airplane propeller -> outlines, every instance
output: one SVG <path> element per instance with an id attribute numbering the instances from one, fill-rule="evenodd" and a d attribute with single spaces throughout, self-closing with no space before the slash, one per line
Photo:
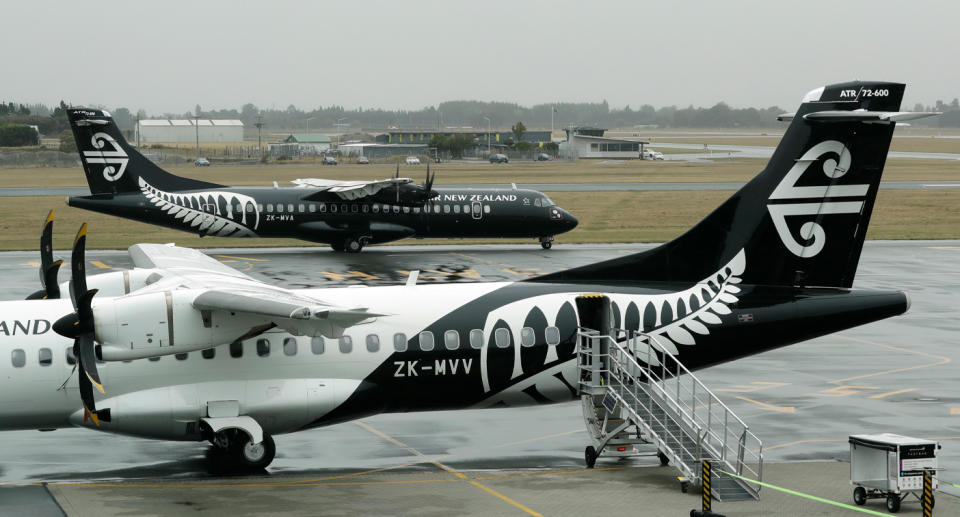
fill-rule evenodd
<path id="1" fill-rule="evenodd" d="M 52 235 L 54 214 L 54 210 L 50 210 L 43 226 L 41 235 L 40 248 L 41 265 L 39 271 L 40 281 L 42 289 L 33 293 L 27 297 L 28 300 L 45 299 L 59 299 L 61 295 L 60 287 L 57 281 L 58 272 L 63 262 L 62 260 L 54 260 L 52 252 Z"/>
<path id="2" fill-rule="evenodd" d="M 53 324 L 53 330 L 62 336 L 74 339 L 74 355 L 77 361 L 75 368 L 79 370 L 78 379 L 81 398 L 85 411 L 84 419 L 91 418 L 96 426 L 100 425 L 93 395 L 93 387 L 97 388 L 101 393 L 105 393 L 97 368 L 96 361 L 94 333 L 94 320 L 91 302 L 98 289 L 87 289 L 84 267 L 85 261 L 85 245 L 87 225 L 85 222 L 79 230 L 74 241 L 71 262 L 71 276 L 69 287 L 71 299 L 75 312 L 62 317 Z"/>

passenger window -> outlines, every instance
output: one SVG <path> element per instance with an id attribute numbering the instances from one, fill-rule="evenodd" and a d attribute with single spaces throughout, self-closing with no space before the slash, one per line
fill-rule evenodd
<path id="1" fill-rule="evenodd" d="M 410 207 L 408 206 L 404 206 L 403 209 L 403 211 L 405 214 L 410 213 Z"/>
<path id="2" fill-rule="evenodd" d="M 380 206 L 377 204 L 373 204 L 372 209 L 373 213 L 379 213 L 380 211 Z"/>
<path id="3" fill-rule="evenodd" d="M 303 204 L 299 204 L 298 207 L 300 213 L 306 212 L 305 211 L 305 205 Z"/>
<path id="4" fill-rule="evenodd" d="M 366 347 L 369 352 L 378 352 L 380 347 L 380 343 L 379 336 L 375 334 L 369 334 L 366 338 Z"/>
<path id="5" fill-rule="evenodd" d="M 12 363 L 15 368 L 20 368 L 24 366 L 26 361 L 26 352 L 22 349 L 14 349 L 11 354 Z"/>
<path id="6" fill-rule="evenodd" d="M 445 214 L 449 214 L 450 212 L 450 206 L 448 205 L 444 205 L 443 207 L 443 211 Z"/>
<path id="7" fill-rule="evenodd" d="M 320 203 L 319 206 L 319 210 L 321 213 L 326 212 L 326 204 L 324 203 Z"/>
<path id="8" fill-rule="evenodd" d="M 455 330 L 448 330 L 444 333 L 444 337 L 445 347 L 449 350 L 457 350 L 459 347 L 459 333 Z"/>
<path id="9" fill-rule="evenodd" d="M 39 364 L 42 366 L 51 366 L 52 362 L 53 355 L 51 349 L 47 348 L 41 348 L 39 351 Z"/>
<path id="10" fill-rule="evenodd" d="M 309 204 L 309 212 L 313 213 L 316 212 L 316 204 L 311 204 L 313 203 Z"/>
<path id="11" fill-rule="evenodd" d="M 541 200 L 538 198 L 537 197 L 534 201 L 534 206 L 539 207 L 541 207 Z"/>
<path id="12" fill-rule="evenodd" d="M 400 207 L 398 206 L 393 206 L 392 209 L 393 213 L 396 214 L 400 213 Z"/>
<path id="13" fill-rule="evenodd" d="M 230 356 L 234 358 L 238 358 L 242 357 L 243 353 L 243 346 L 242 342 L 237 341 L 230 343 L 229 348 Z"/>
<path id="14" fill-rule="evenodd" d="M 341 212 L 346 213 L 348 212 L 348 205 L 344 203 L 340 205 Z"/>
<path id="15" fill-rule="evenodd" d="M 368 213 L 370 209 L 370 206 L 366 204 L 365 203 L 362 207 L 363 214 L 364 213 Z"/>
<path id="16" fill-rule="evenodd" d="M 212 359 L 215 357 L 216 353 L 216 348 L 208 348 L 202 350 L 201 355 L 203 359 Z"/>
<path id="17" fill-rule="evenodd" d="M 560 332 L 558 328 L 554 326 L 548 326 L 545 331 L 545 335 L 546 341 L 548 345 L 557 346 L 560 342 Z"/>
<path id="18" fill-rule="evenodd" d="M 425 351 L 432 351 L 434 348 L 434 337 L 431 331 L 424 331 L 419 334 L 419 340 L 420 350 Z"/>
<path id="19" fill-rule="evenodd" d="M 483 210 L 485 214 L 489 214 L 491 211 L 491 206 L 489 205 L 484 205 L 483 208 Z"/>
<path id="20" fill-rule="evenodd" d="M 263 212 L 263 204 L 261 203 L 256 204 L 258 211 Z"/>
<path id="21" fill-rule="evenodd" d="M 337 211 L 337 206 L 336 204 L 332 204 L 331 203 L 330 208 L 331 213 L 336 213 Z"/>
<path id="22" fill-rule="evenodd" d="M 460 212 L 460 205 L 454 205 L 453 207 L 453 211 L 455 214 L 459 214 Z"/>
<path id="23" fill-rule="evenodd" d="M 433 209 L 434 211 L 434 213 L 438 214 L 440 213 L 441 209 L 440 205 L 435 205 Z"/>
<path id="24" fill-rule="evenodd" d="M 273 204 L 267 204 L 266 207 L 266 211 L 268 212 L 272 212 L 273 210 Z"/>
<path id="25" fill-rule="evenodd" d="M 351 205 L 351 210 L 354 214 L 355 213 L 359 212 L 359 205 L 355 204 Z"/>
<path id="26" fill-rule="evenodd" d="M 393 339 L 394 343 L 394 347 L 397 352 L 405 352 L 407 349 L 407 336 L 403 333 L 395 333 Z"/>
<path id="27" fill-rule="evenodd" d="M 468 214 L 466 213 L 470 213 L 470 205 L 463 205 L 463 213 Z"/>
<path id="28" fill-rule="evenodd" d="M 474 204 L 473 207 L 473 213 L 478 215 L 479 214 L 481 213 L 481 205 L 479 204 Z"/>
<path id="29" fill-rule="evenodd" d="M 242 205 L 238 203 L 234 207 L 234 211 L 237 213 L 241 213 L 242 211 Z"/>
<path id="30" fill-rule="evenodd" d="M 352 352 L 352 338 L 349 336 L 342 336 L 339 340 L 339 349 L 341 353 L 347 354 Z"/>
<path id="31" fill-rule="evenodd" d="M 276 207 L 276 211 L 279 213 L 282 213 L 283 211 L 283 204 L 279 204 L 279 202 Z"/>
<path id="32" fill-rule="evenodd" d="M 283 344 L 283 349 L 284 355 L 289 356 L 296 356 L 298 349 L 297 339 L 290 337 L 284 339 Z"/>
<path id="33" fill-rule="evenodd" d="M 69 345 L 65 350 L 66 361 L 68 365 L 76 365 L 76 358 L 74 354 L 73 347 Z"/>
<path id="34" fill-rule="evenodd" d="M 174 355 L 177 360 L 183 361 L 187 359 L 188 357 L 188 353 L 179 353 Z"/>
<path id="35" fill-rule="evenodd" d="M 495 342 L 497 347 L 501 348 L 505 348 L 509 347 L 511 339 L 509 330 L 505 328 L 498 328 L 495 332 Z"/>
<path id="36" fill-rule="evenodd" d="M 472 329 L 469 334 L 470 344 L 471 348 L 476 349 L 481 349 L 483 344 L 483 331 L 479 329 Z"/>
<path id="37" fill-rule="evenodd" d="M 413 209 L 413 213 L 415 214 L 419 214 L 421 209 L 419 208 L 421 207 L 414 207 Z"/>
<path id="38" fill-rule="evenodd" d="M 311 338 L 311 350 L 314 355 L 320 355 L 324 353 L 325 345 L 325 341 L 323 337 L 317 337 Z"/>
<path id="39" fill-rule="evenodd" d="M 257 339 L 256 345 L 257 355 L 261 357 L 265 357 L 269 356 L 270 352 L 270 344 L 269 340 L 265 339 Z"/>
<path id="40" fill-rule="evenodd" d="M 291 213 L 295 212 L 294 211 L 294 205 L 291 203 L 287 205 L 287 211 Z"/>
<path id="41" fill-rule="evenodd" d="M 253 204 L 252 203 L 248 203 L 246 206 L 246 212 L 249 213 L 253 213 L 255 208 Z"/>
<path id="42" fill-rule="evenodd" d="M 523 327 L 521 330 L 521 345 L 524 347 L 532 347 L 535 343 L 535 334 L 533 329 L 529 327 Z"/>

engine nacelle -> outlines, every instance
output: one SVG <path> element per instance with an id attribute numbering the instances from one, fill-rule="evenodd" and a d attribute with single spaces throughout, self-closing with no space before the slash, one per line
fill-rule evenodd
<path id="1" fill-rule="evenodd" d="M 108 297 L 117 297 L 126 295 L 154 282 L 160 275 L 160 270 L 154 269 L 133 269 L 127 270 L 110 272 L 87 276 L 86 281 L 88 289 L 98 289 L 99 298 Z M 69 292 L 69 281 L 61 283 L 61 291 L 65 293 Z"/>
<path id="2" fill-rule="evenodd" d="M 127 360 L 190 352 L 229 343 L 245 335 L 252 329 L 270 323 L 267 318 L 241 313 L 233 313 L 226 311 L 201 311 L 192 307 L 192 302 L 201 291 L 193 290 L 166 291 L 134 294 L 95 301 L 93 306 L 95 339 L 101 346 L 102 359 L 108 361 Z"/>

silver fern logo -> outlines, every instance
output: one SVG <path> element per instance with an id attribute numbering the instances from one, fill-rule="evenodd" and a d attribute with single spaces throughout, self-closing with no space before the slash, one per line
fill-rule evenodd
<path id="1" fill-rule="evenodd" d="M 768 209 L 781 240 L 789 251 L 798 257 L 807 258 L 813 257 L 821 252 L 826 242 L 826 234 L 822 226 L 816 221 L 806 221 L 799 227 L 799 235 L 803 243 L 796 240 L 787 223 L 787 217 L 804 216 L 813 216 L 860 213 L 869 188 L 869 184 L 796 186 L 798 182 L 811 165 L 828 156 L 822 163 L 822 172 L 831 182 L 842 177 L 848 172 L 851 162 L 851 153 L 845 145 L 838 141 L 828 140 L 815 145 L 799 158 L 770 196 L 770 201 L 783 200 L 817 200 L 809 202 L 777 203 L 768 204 Z M 825 201 L 831 198 L 860 198 L 860 201 Z"/>
<path id="2" fill-rule="evenodd" d="M 229 237 L 257 237 L 255 231 L 259 224 L 259 210 L 255 199 L 246 195 L 222 191 L 207 191 L 187 193 L 171 193 L 160 190 L 146 182 L 143 178 L 139 178 L 139 185 L 144 196 L 157 207 L 182 223 L 188 230 L 197 232 L 202 235 Z"/>
<path id="3" fill-rule="evenodd" d="M 83 151 L 84 160 L 89 164 L 105 164 L 102 174 L 106 180 L 112 182 L 118 181 L 123 175 L 129 161 L 129 157 L 109 134 L 101 132 L 97 132 L 91 137 L 91 142 L 95 150 Z M 105 148 L 108 143 L 110 148 Z"/>

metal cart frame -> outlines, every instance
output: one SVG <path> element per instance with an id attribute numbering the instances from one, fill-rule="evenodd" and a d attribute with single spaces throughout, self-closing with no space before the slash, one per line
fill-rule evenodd
<path id="1" fill-rule="evenodd" d="M 936 452 L 940 447 L 938 442 L 888 433 L 868 435 L 849 435 L 850 453 L 850 482 L 854 487 L 853 498 L 856 505 L 863 505 L 870 499 L 886 499 L 887 510 L 893 513 L 899 511 L 901 503 L 912 493 L 919 501 L 922 495 L 924 470 L 937 470 Z M 934 478 L 933 490 L 938 489 L 938 481 Z"/>

